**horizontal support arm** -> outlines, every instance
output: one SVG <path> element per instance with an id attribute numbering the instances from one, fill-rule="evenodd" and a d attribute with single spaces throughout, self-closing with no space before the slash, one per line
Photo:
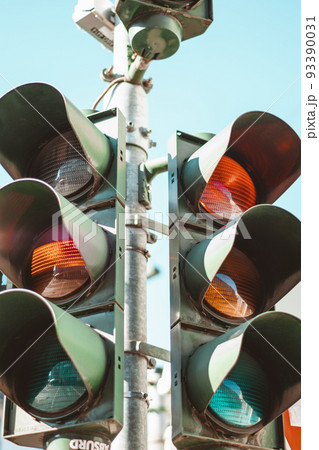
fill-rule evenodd
<path id="1" fill-rule="evenodd" d="M 169 362 L 171 361 L 170 352 L 171 351 L 140 341 L 129 341 L 129 348 L 124 349 L 127 352 L 139 353 L 139 354 Z"/>
<path id="2" fill-rule="evenodd" d="M 144 165 L 145 175 L 148 182 L 149 183 L 159 174 L 168 171 L 168 157 L 166 154 L 166 156 L 145 162 Z"/>

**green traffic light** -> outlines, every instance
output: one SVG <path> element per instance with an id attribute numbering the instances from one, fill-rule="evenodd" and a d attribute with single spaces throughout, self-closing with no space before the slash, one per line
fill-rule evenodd
<path id="1" fill-rule="evenodd" d="M 0 389 L 8 398 L 34 417 L 51 422 L 67 417 L 86 408 L 91 408 L 94 400 L 102 391 L 105 383 L 110 373 L 111 362 L 114 355 L 114 343 L 105 339 L 98 333 L 81 321 L 34 292 L 22 289 L 13 289 L 0 293 L 0 351 L 1 355 L 0 366 Z"/>
<path id="2" fill-rule="evenodd" d="M 300 319 L 288 314 L 279 312 L 266 312 L 215 338 L 208 336 L 205 344 L 199 346 L 189 358 L 185 374 L 187 389 L 187 394 L 192 404 L 199 413 L 203 413 L 210 421 L 212 425 L 217 423 L 220 428 L 237 434 L 254 433 L 276 418 L 300 398 Z"/>
<path id="3" fill-rule="evenodd" d="M 52 417 L 78 410 L 83 405 L 87 399 L 87 391 L 80 375 L 71 360 L 57 340 L 55 331 L 51 328 L 38 340 L 34 344 L 22 359 L 21 357 L 20 367 L 24 374 L 23 379 L 19 379 L 21 383 L 20 390 L 26 409 L 38 416 L 48 416 Z"/>
<path id="4" fill-rule="evenodd" d="M 246 352 L 241 353 L 235 366 L 223 381 L 212 398 L 208 407 L 210 411 L 226 424 L 235 427 L 246 428 L 254 426 L 265 418 L 269 404 L 269 397 L 271 392 L 271 388 L 264 370 L 256 360 Z"/>

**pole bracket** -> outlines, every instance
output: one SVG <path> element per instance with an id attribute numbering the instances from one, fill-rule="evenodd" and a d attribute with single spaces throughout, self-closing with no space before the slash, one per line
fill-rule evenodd
<path id="1" fill-rule="evenodd" d="M 129 340 L 127 349 L 126 347 L 124 352 L 131 353 L 135 353 L 146 357 L 151 360 L 158 359 L 168 362 L 171 360 L 170 351 L 153 345 L 147 343 L 143 341 L 137 341 Z M 155 361 L 155 365 L 153 368 L 157 365 Z"/>
<path id="2" fill-rule="evenodd" d="M 128 218 L 126 220 L 125 225 L 135 227 L 147 229 L 160 233 L 164 235 L 169 236 L 169 227 L 166 225 L 160 222 L 155 221 L 144 216 L 144 215 L 140 214 L 136 213 L 138 214 L 127 214 Z"/>
<path id="3" fill-rule="evenodd" d="M 139 349 L 139 345 L 136 345 L 141 341 L 128 341 L 128 345 L 124 348 L 124 352 L 126 353 L 137 354 L 147 360 L 147 368 L 150 369 L 155 369 L 156 367 L 156 360 L 152 357 L 148 357 L 150 356 L 144 353 L 146 352 L 141 352 Z"/>

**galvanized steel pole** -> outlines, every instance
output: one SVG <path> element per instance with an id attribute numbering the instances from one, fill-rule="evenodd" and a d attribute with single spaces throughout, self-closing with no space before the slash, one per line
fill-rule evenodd
<path id="1" fill-rule="evenodd" d="M 118 107 L 127 119 L 127 145 L 126 150 L 127 160 L 127 191 L 125 213 L 125 219 L 127 224 L 131 215 L 138 214 L 145 214 L 145 207 L 138 202 L 138 170 L 140 165 L 146 161 L 149 144 L 149 138 L 141 131 L 148 128 L 148 105 L 147 96 L 142 86 L 123 81 L 113 87 L 105 100 L 104 108 Z M 124 348 L 129 349 L 131 341 L 146 341 L 146 306 L 147 254 L 146 250 L 147 242 L 147 230 L 142 226 L 138 227 L 128 224 L 126 228 L 125 279 L 124 326 Z M 146 400 L 147 388 L 147 358 L 137 353 L 125 353 L 124 386 L 124 428 L 112 444 L 112 449 L 129 450 L 143 450 L 147 448 L 147 404 Z M 117 19 L 114 38 L 114 72 L 127 75 L 127 51 L 128 37 L 125 29 L 121 22 Z"/>

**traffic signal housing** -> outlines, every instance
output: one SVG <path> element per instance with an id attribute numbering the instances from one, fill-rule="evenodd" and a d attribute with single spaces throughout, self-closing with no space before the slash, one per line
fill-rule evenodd
<path id="1" fill-rule="evenodd" d="M 253 111 L 241 115 L 223 130 L 208 140 L 180 132 L 171 138 L 169 145 L 170 165 L 171 169 L 170 190 L 175 190 L 170 199 L 172 213 L 176 215 L 178 220 L 187 221 L 203 227 L 209 226 L 217 228 L 229 222 L 254 205 L 267 203 L 272 204 L 285 192 L 300 175 L 300 140 L 298 136 L 290 126 L 279 118 L 269 113 L 258 111 Z"/>
<path id="2" fill-rule="evenodd" d="M 282 447 L 284 437 L 280 415 L 300 398 L 300 320 L 290 315 L 268 311 L 300 281 L 300 221 L 287 211 L 269 204 L 276 200 L 298 176 L 300 169 L 300 140 L 291 128 L 281 120 L 269 114 L 252 112 L 243 115 L 224 130 L 208 141 L 179 132 L 170 140 L 169 157 L 170 227 L 170 273 L 173 442 L 177 448 L 201 448 L 210 444 L 218 448 L 254 448 L 273 449 Z"/>
<path id="3" fill-rule="evenodd" d="M 87 207 L 94 208 L 112 198 L 117 198 L 123 205 L 125 201 L 125 120 L 122 114 L 116 109 L 101 112 L 89 111 L 88 118 L 79 110 L 56 88 L 44 83 L 29 83 L 13 89 L 0 98 L 0 162 L 13 179 L 24 178 L 37 178 L 47 183 L 63 196 L 78 205 L 87 203 Z"/>
<path id="4" fill-rule="evenodd" d="M 115 420 L 109 421 L 109 417 L 114 415 L 117 420 L 121 417 L 121 403 L 113 400 L 115 395 L 120 395 L 122 388 L 121 383 L 123 379 L 121 365 L 118 361 L 122 361 L 121 347 L 124 342 L 115 342 L 114 330 L 120 323 L 114 323 L 114 312 L 106 311 L 102 314 L 89 316 L 82 321 L 32 291 L 21 289 L 14 289 L 1 293 L 0 299 L 1 335 L 1 373 L 0 390 L 14 403 L 35 418 L 51 425 L 51 434 L 56 433 L 57 423 L 60 434 L 65 427 L 70 432 L 88 431 L 99 434 L 107 435 L 109 439 L 120 426 Z M 5 429 L 9 419 L 7 410 L 4 423 Z M 102 325 L 103 332 L 93 329 Z M 17 435 L 13 441 L 20 443 Z"/>
<path id="5" fill-rule="evenodd" d="M 292 315 L 276 312 L 268 312 L 248 321 L 202 346 L 190 358 L 187 370 L 187 383 L 189 395 L 192 402 L 198 410 L 212 416 L 216 423 L 222 422 L 224 427 L 237 433 L 244 432 L 248 429 L 258 430 L 266 423 L 271 421 L 299 399 L 300 395 L 300 352 L 296 351 L 300 346 L 300 320 Z M 216 371 L 220 365 L 221 357 L 224 373 Z M 283 328 L 287 334 L 283 339 L 282 332 Z M 197 380 L 202 380 L 199 385 Z M 208 372 L 204 369 L 209 368 Z M 209 412 L 205 411 L 208 407 Z"/>
<path id="6" fill-rule="evenodd" d="M 172 329 L 171 337 L 172 353 L 172 420 L 174 445 L 178 448 L 204 448 L 210 444 L 218 448 L 267 449 L 284 448 L 283 424 L 280 417 L 275 419 L 300 398 L 300 320 L 288 314 L 276 312 L 266 312 L 220 335 L 178 322 Z"/>
<path id="7" fill-rule="evenodd" d="M 4 167 L 15 180 L 0 190 L 0 265 L 3 272 L 17 288 L 2 293 L 0 300 L 2 344 L 0 354 L 1 390 L 7 397 L 4 415 L 4 437 L 20 445 L 40 447 L 59 434 L 65 436 L 80 433 L 110 443 L 123 427 L 123 357 L 124 252 L 125 246 L 124 212 L 126 187 L 125 158 L 125 119 L 118 110 L 82 113 L 54 87 L 39 82 L 17 87 L 0 99 L 0 159 Z M 20 378 L 27 373 L 27 381 Z"/>
<path id="8" fill-rule="evenodd" d="M 155 0 L 147 3 L 139 0 L 131 0 L 127 2 L 123 2 L 119 0 L 115 4 L 116 12 L 128 31 L 132 49 L 139 55 L 147 59 L 163 59 L 173 55 L 178 49 L 181 41 L 194 37 L 204 33 L 213 20 L 211 0 L 197 0 L 190 2 L 182 0 L 174 1 L 165 1 Z"/>
<path id="9" fill-rule="evenodd" d="M 172 241 L 171 246 L 177 260 L 174 266 L 180 269 L 180 285 L 175 288 L 176 296 L 172 299 L 171 310 L 171 323 L 181 320 L 186 323 L 197 324 L 202 327 L 221 329 L 228 329 L 230 325 L 239 324 L 269 310 L 300 281 L 300 221 L 287 211 L 271 205 L 257 205 L 244 213 L 226 227 L 209 236 L 192 230 L 183 231 Z"/>
<path id="10" fill-rule="evenodd" d="M 66 307 L 72 312 L 92 310 L 105 306 L 114 299 L 115 289 L 119 293 L 115 298 L 120 306 L 123 306 L 123 280 L 114 281 L 123 273 L 124 263 L 123 252 L 124 234 L 122 221 L 123 207 L 118 203 L 112 208 L 103 212 L 104 218 L 101 226 L 42 181 L 33 179 L 21 179 L 9 184 L 0 190 L 0 214 L 2 218 L 0 225 L 1 234 L 0 241 L 0 262 L 3 271 L 15 286 L 33 290 L 56 304 Z M 98 217 L 103 214 L 97 211 L 92 217 Z"/>

